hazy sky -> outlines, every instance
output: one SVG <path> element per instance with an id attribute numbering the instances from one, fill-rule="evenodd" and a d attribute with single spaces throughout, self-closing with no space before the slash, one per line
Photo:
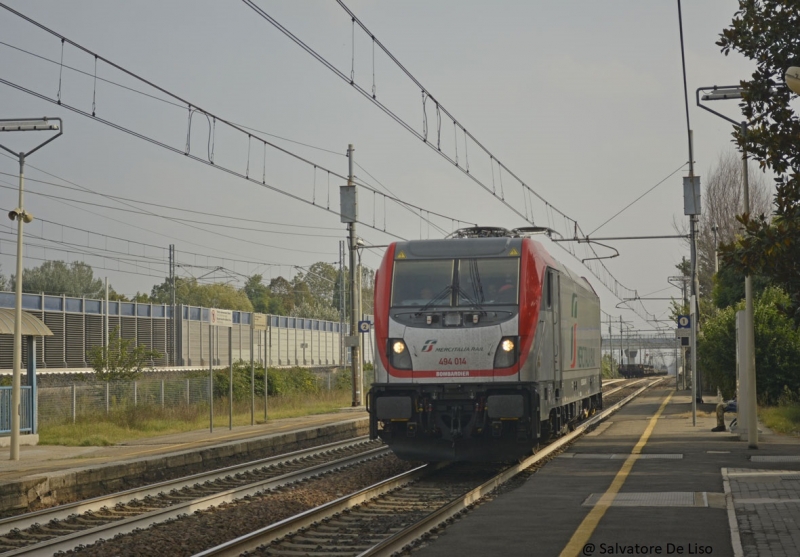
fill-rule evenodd
<path id="1" fill-rule="evenodd" d="M 372 245 L 384 245 L 398 238 L 440 237 L 459 225 L 452 220 L 513 228 L 532 218 L 537 225 L 566 226 L 542 200 L 576 221 L 586 234 L 689 161 L 676 0 L 533 2 L 416 1 L 386 2 L 346 1 L 348 7 L 434 99 L 426 100 L 427 139 L 452 158 L 446 160 L 241 1 L 6 1 L 10 7 L 183 100 L 178 100 L 103 63 L 52 35 L 0 8 L 0 78 L 89 113 L 132 130 L 180 151 L 173 152 L 0 82 L 0 118 L 61 116 L 65 134 L 27 159 L 25 208 L 37 218 L 26 229 L 26 267 L 51 259 L 84 260 L 122 293 L 147 292 L 167 276 L 168 244 L 176 244 L 180 275 L 240 281 L 244 275 L 291 276 L 295 265 L 336 261 L 345 230 L 337 214 L 340 179 L 325 170 L 347 175 L 346 147 L 355 144 L 356 177 L 378 190 L 445 217 L 429 219 L 361 188 L 359 235 Z M 336 2 L 254 0 L 258 6 L 356 84 L 378 100 L 419 134 L 424 134 L 423 96 L 419 88 L 381 51 Z M 751 74 L 754 64 L 737 55 L 723 56 L 714 43 L 737 9 L 735 0 L 687 0 L 682 3 L 691 121 L 695 139 L 696 173 L 706 177 L 720 153 L 731 149 L 729 124 L 694 106 L 694 91 L 698 86 L 734 84 Z M 613 241 L 621 256 L 603 262 L 616 280 L 644 296 L 678 295 L 666 281 L 689 248 L 679 240 Z M 682 179 L 686 166 L 592 236 L 674 235 L 673 220 L 683 221 Z M 632 311 L 614 308 L 619 300 L 573 256 L 545 239 L 552 255 L 595 284 L 606 312 L 648 328 Z M 305 163 L 195 112 L 191 119 L 190 154 L 230 170 L 254 178 L 257 184 L 186 157 L 189 102 L 309 161 Z M 17 206 L 17 161 L 0 156 L 0 206 L 5 212 Z M 0 264 L 5 275 L 14 273 L 15 238 L 10 220 L 0 227 Z M 46 134 L 4 133 L 1 143 L 19 151 Z M 660 318 L 668 317 L 668 301 L 651 301 L 645 307 Z M 738 119 L 738 105 L 730 100 L 715 107 Z M 382 251 L 366 251 L 364 263 L 377 267 Z M 501 170 L 460 126 L 506 167 Z M 438 123 L 435 101 L 459 122 L 457 128 L 441 109 Z M 500 202 L 502 195 L 522 216 Z M 536 193 L 525 192 L 515 176 Z M 494 196 L 470 178 L 481 180 Z"/>

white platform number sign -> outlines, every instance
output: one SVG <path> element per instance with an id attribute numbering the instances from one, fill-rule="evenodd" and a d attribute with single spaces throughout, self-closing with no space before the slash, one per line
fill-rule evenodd
<path id="1" fill-rule="evenodd" d="M 679 329 L 686 329 L 690 328 L 691 320 L 690 321 L 690 316 L 686 315 L 679 315 L 677 320 L 677 324 Z"/>
<path id="2" fill-rule="evenodd" d="M 360 334 L 361 333 L 369 333 L 371 329 L 371 322 L 369 321 L 359 321 L 358 326 Z"/>

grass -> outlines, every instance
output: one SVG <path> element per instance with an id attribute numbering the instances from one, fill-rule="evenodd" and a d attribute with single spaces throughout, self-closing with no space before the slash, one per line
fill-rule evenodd
<path id="1" fill-rule="evenodd" d="M 209 424 L 208 406 L 196 405 L 162 409 L 157 406 L 129 408 L 114 411 L 110 415 L 98 414 L 79 418 L 76 422 L 42 424 L 39 429 L 39 443 L 45 445 L 86 446 L 108 446 L 139 439 L 203 429 L 207 429 Z M 334 412 L 341 408 L 350 406 L 351 398 L 350 392 L 345 390 L 333 390 L 313 395 L 303 394 L 271 397 L 268 402 L 268 420 Z M 250 400 L 234 403 L 233 426 L 251 425 Z M 217 400 L 214 406 L 214 426 L 220 428 L 229 426 L 229 408 L 226 400 Z M 256 398 L 255 420 L 257 424 L 264 424 L 264 412 L 263 399 Z"/>
<path id="2" fill-rule="evenodd" d="M 759 418 L 764 425 L 771 430 L 778 433 L 796 435 L 800 435 L 800 405 L 780 405 L 782 406 L 764 407 L 759 408 Z"/>

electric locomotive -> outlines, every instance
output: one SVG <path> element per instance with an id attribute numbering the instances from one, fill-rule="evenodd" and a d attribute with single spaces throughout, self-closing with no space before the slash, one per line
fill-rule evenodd
<path id="1" fill-rule="evenodd" d="M 516 459 L 531 453 L 541 440 L 562 432 L 601 407 L 600 300 L 588 282 L 554 260 L 540 243 L 527 236 L 530 230 L 478 227 L 460 230 L 447 239 L 398 242 L 389 245 L 375 279 L 376 376 L 367 398 L 371 438 L 381 438 L 402 459 L 433 461 L 449 460 L 502 461 Z"/>

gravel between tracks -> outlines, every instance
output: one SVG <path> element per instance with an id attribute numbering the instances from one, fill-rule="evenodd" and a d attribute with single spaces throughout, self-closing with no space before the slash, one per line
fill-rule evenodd
<path id="1" fill-rule="evenodd" d="M 358 465 L 295 485 L 203 511 L 142 530 L 57 555 L 70 555 L 106 557 L 110 555 L 125 557 L 189 556 L 259 528 L 271 524 L 408 470 L 419 464 L 401 461 L 392 455 Z"/>

